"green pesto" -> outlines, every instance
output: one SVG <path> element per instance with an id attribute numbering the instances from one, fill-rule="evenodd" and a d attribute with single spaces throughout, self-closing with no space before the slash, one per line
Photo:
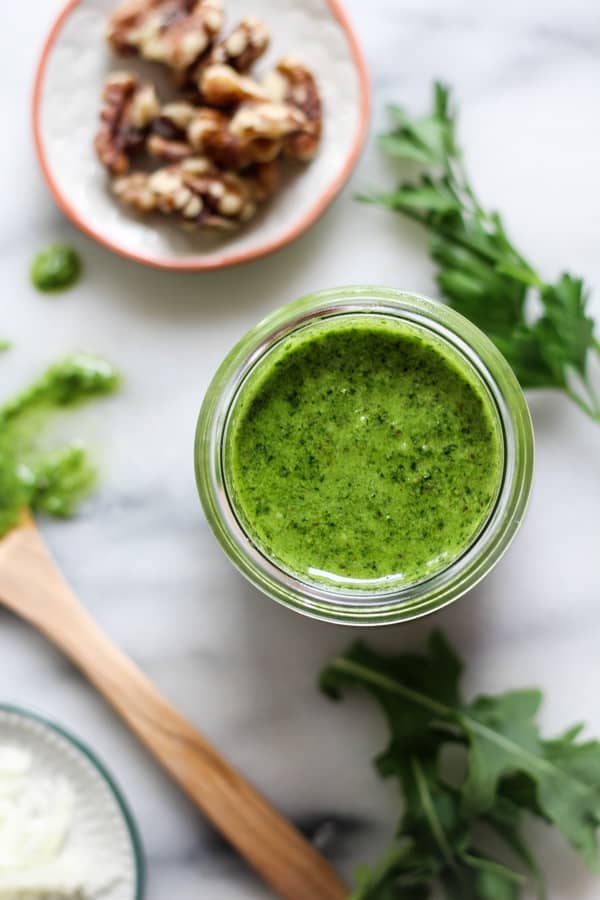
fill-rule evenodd
<path id="1" fill-rule="evenodd" d="M 242 526 L 263 553 L 288 570 L 316 582 L 340 583 L 385 578 L 412 584 L 444 568 L 464 552 L 487 520 L 498 494 L 503 468 L 503 449 L 500 424 L 493 402 L 470 367 L 445 343 L 412 326 L 389 319 L 357 316 L 311 326 L 279 345 L 253 371 L 241 389 L 229 423 L 225 452 L 226 485 Z"/>
<path id="2" fill-rule="evenodd" d="M 99 396 L 114 392 L 119 386 L 119 376 L 110 364 L 101 359 L 82 353 L 68 358 L 50 367 L 46 373 L 13 399 L 0 408 L 0 537 L 17 523 L 21 510 L 26 507 L 60 517 L 68 517 L 74 513 L 79 502 L 94 484 L 95 473 L 83 448 L 77 445 L 50 451 L 43 449 L 43 432 L 57 410 Z"/>
<path id="3" fill-rule="evenodd" d="M 61 244 L 54 244 L 37 254 L 33 261 L 31 268 L 31 279 L 34 286 L 41 292 L 56 292 L 67 289 L 74 285 L 81 275 L 81 261 L 77 251 L 67 245 Z"/>

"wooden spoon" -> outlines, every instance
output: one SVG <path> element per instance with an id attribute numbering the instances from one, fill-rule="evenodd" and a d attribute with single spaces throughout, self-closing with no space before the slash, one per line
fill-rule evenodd
<path id="1" fill-rule="evenodd" d="M 98 627 L 81 605 L 59 571 L 31 517 L 25 513 L 19 526 L 0 540 L 0 602 L 40 630 L 73 661 L 104 696 L 142 742 L 197 805 L 280 897 L 290 900 L 344 900 L 350 891 L 326 861 L 298 831 L 284 818 L 224 759 L 208 741 L 166 701 L 152 684 Z"/>

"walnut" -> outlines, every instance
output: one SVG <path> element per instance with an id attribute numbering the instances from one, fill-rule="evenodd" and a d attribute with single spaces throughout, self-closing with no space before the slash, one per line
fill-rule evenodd
<path id="1" fill-rule="evenodd" d="M 175 74 L 175 84 L 191 99 L 202 102 L 201 82 L 204 71 L 213 65 L 224 65 L 242 74 L 248 72 L 255 61 L 263 55 L 270 43 L 270 32 L 264 23 L 254 18 L 247 18 L 242 20 L 230 34 L 207 50 L 188 71 Z"/>
<path id="2" fill-rule="evenodd" d="M 197 111 L 195 107 L 188 103 L 180 101 L 165 105 L 153 121 L 150 135 L 147 142 L 147 149 L 151 156 L 166 162 L 179 162 L 195 153 L 187 138 L 187 130 Z"/>
<path id="3" fill-rule="evenodd" d="M 113 50 L 122 55 L 133 55 L 140 49 L 134 41 L 136 29 L 140 26 L 144 17 L 148 15 L 151 8 L 156 5 L 148 0 L 130 0 L 119 7 L 109 19 L 106 31 L 106 39 Z"/>
<path id="4" fill-rule="evenodd" d="M 163 121 L 183 135 L 194 118 L 197 112 L 197 107 L 190 103 L 183 101 L 175 101 L 165 105 L 160 109 L 159 121 Z"/>
<path id="5" fill-rule="evenodd" d="M 252 78 L 240 74 L 229 65 L 221 64 L 214 64 L 202 69 L 199 79 L 198 86 L 204 102 L 210 105 L 221 107 L 233 106 L 248 100 L 267 100 L 268 98 L 263 88 Z"/>
<path id="6" fill-rule="evenodd" d="M 241 105 L 232 118 L 230 125 L 231 133 L 243 140 L 248 141 L 265 138 L 273 140 L 279 140 L 287 137 L 306 127 L 307 123 L 305 115 L 299 110 L 289 104 L 266 101 L 268 102 L 245 103 Z"/>
<path id="7" fill-rule="evenodd" d="M 162 161 L 172 163 L 179 162 L 193 155 L 195 150 L 185 141 L 174 140 L 165 138 L 158 134 L 151 134 L 148 139 L 146 146 L 151 156 Z"/>
<path id="8" fill-rule="evenodd" d="M 244 139 L 234 134 L 231 129 L 231 118 L 225 113 L 219 110 L 204 107 L 199 109 L 187 129 L 187 140 L 196 152 L 206 156 L 223 167 L 239 171 L 253 164 L 272 161 L 280 154 L 282 146 L 281 141 L 268 138 Z"/>
<path id="9" fill-rule="evenodd" d="M 124 203 L 141 213 L 148 213 L 154 211 L 157 207 L 155 194 L 149 185 L 149 174 L 142 172 L 136 172 L 131 174 L 122 176 L 113 181 L 112 188 L 115 195 Z"/>
<path id="10" fill-rule="evenodd" d="M 197 157 L 150 173 L 137 173 L 116 179 L 113 185 L 114 194 L 123 202 L 139 212 L 145 213 L 157 211 L 165 215 L 175 217 L 183 226 L 192 230 L 207 228 L 222 230 L 233 230 L 254 216 L 258 202 L 267 197 L 275 182 L 273 172 L 258 172 L 246 177 L 218 169 L 213 163 L 204 158 Z"/>
<path id="11" fill-rule="evenodd" d="M 305 116 L 305 124 L 285 140 L 284 151 L 289 157 L 303 161 L 310 161 L 315 155 L 320 142 L 322 131 L 322 104 L 319 91 L 314 76 L 304 65 L 292 57 L 282 59 L 278 64 L 276 72 L 272 73 L 264 79 L 262 87 L 274 102 L 284 102 L 292 106 Z"/>
<path id="12" fill-rule="evenodd" d="M 123 174 L 128 171 L 131 157 L 144 143 L 150 123 L 159 112 L 159 102 L 154 86 L 147 82 L 140 82 L 135 75 L 127 72 L 117 72 L 108 77 L 104 88 L 100 127 L 95 140 L 96 152 L 103 165 L 113 174 Z"/>
<path id="13" fill-rule="evenodd" d="M 270 33 L 268 27 L 258 19 L 250 17 L 242 20 L 230 34 L 214 46 L 204 61 L 200 60 L 200 66 L 220 64 L 228 65 L 240 73 L 247 73 L 253 64 L 264 54 L 270 44 Z"/>
<path id="14" fill-rule="evenodd" d="M 202 56 L 224 25 L 224 14 L 220 0 L 132 0 L 119 9 L 110 19 L 107 36 L 108 42 L 115 51 L 122 54 L 138 54 L 146 59 L 162 62 L 177 72 L 186 71 Z"/>
<path id="15" fill-rule="evenodd" d="M 274 195 L 279 187 L 281 181 L 279 164 L 274 160 L 269 162 L 257 164 L 252 167 L 244 177 L 251 183 L 254 196 L 260 203 Z"/>
<path id="16" fill-rule="evenodd" d="M 219 165 L 236 170 L 240 170 L 254 161 L 251 155 L 247 153 L 241 141 L 230 133 L 229 129 L 230 117 L 220 110 L 203 107 L 198 110 L 189 125 L 187 131 L 187 139 L 196 152 L 204 155 Z"/>

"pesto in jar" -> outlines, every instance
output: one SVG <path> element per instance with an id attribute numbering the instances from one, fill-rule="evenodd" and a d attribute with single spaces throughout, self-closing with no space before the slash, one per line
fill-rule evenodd
<path id="1" fill-rule="evenodd" d="M 379 580 L 411 584 L 427 578 L 455 561 L 472 543 L 490 515 L 499 492 L 503 471 L 503 441 L 499 418 L 493 400 L 468 362 L 438 337 L 413 325 L 374 315 L 344 315 L 313 324 L 281 342 L 255 366 L 241 388 L 230 412 L 224 455 L 225 484 L 243 530 L 263 554 L 284 569 L 309 581 L 333 585 L 364 584 L 371 587 Z"/>

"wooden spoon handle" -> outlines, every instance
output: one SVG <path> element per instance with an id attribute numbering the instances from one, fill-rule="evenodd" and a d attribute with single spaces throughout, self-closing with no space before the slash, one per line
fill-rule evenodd
<path id="1" fill-rule="evenodd" d="M 150 751 L 215 825 L 278 894 L 287 900 L 344 900 L 348 895 L 348 889 L 327 862 L 297 830 L 270 805 L 263 796 L 242 777 L 192 725 L 169 704 L 142 673 L 107 637 L 84 610 L 58 570 L 33 523 L 29 523 L 4 539 L 0 545 L 0 592 L 3 602 L 46 634 L 82 671 L 104 696 Z"/>

